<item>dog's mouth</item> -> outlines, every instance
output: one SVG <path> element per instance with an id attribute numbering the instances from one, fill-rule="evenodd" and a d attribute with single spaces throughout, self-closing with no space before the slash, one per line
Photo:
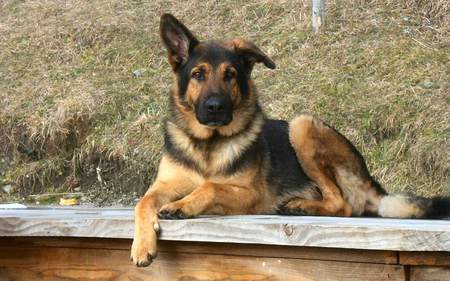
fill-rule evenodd
<path id="1" fill-rule="evenodd" d="M 215 128 L 225 126 L 231 123 L 231 122 L 233 118 L 232 114 L 223 114 L 225 113 L 217 114 L 201 114 L 197 113 L 197 121 L 201 124 L 208 127 Z"/>
<path id="2" fill-rule="evenodd" d="M 201 110 L 196 112 L 196 118 L 199 123 L 203 125 L 208 127 L 215 128 L 225 126 L 231 123 L 233 118 L 233 116 L 232 112 L 211 113 Z"/>
<path id="3" fill-rule="evenodd" d="M 204 125 L 211 128 L 215 128 L 225 126 L 231 123 L 232 119 L 233 118 L 223 118 L 219 120 L 198 120 L 200 124 Z"/>
<path id="4" fill-rule="evenodd" d="M 215 128 L 227 125 L 229 124 L 225 124 L 222 122 L 209 122 L 205 125 L 209 127 Z"/>

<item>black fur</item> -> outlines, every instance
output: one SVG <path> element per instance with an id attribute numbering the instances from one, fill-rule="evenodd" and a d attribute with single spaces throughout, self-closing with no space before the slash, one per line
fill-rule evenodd
<path id="1" fill-rule="evenodd" d="M 388 192 L 382 187 L 380 183 L 371 176 L 372 186 L 376 190 L 378 194 L 383 195 L 388 195 Z"/>
<path id="2" fill-rule="evenodd" d="M 174 144 L 174 141 L 172 136 L 171 136 L 166 128 L 167 126 L 167 121 L 165 122 L 164 133 L 164 148 L 166 153 L 174 160 L 184 166 L 198 172 L 201 172 L 200 166 L 190 157 L 184 151 Z"/>
<path id="3" fill-rule="evenodd" d="M 269 166 L 268 181 L 273 193 L 279 195 L 290 192 L 298 192 L 302 187 L 311 186 L 311 181 L 303 171 L 297 159 L 294 151 L 289 141 L 288 125 L 287 121 L 265 119 L 263 129 L 258 138 L 244 150 L 240 157 L 238 158 L 221 172 L 224 175 L 228 175 L 233 174 L 247 165 L 256 164 L 260 165 L 265 159 L 268 160 Z M 189 168 L 202 173 L 201 168 L 183 151 L 178 148 L 173 142 L 171 135 L 165 129 L 165 150 L 175 161 Z M 218 142 L 222 142 L 237 136 L 225 137 L 216 135 L 206 140 L 201 140 L 191 136 L 191 140 L 194 145 L 205 152 L 212 151 Z M 245 133 L 252 124 L 251 121 L 239 134 Z"/>
<path id="4" fill-rule="evenodd" d="M 278 195 L 282 194 L 282 193 L 298 191 L 303 187 L 310 186 L 311 181 L 303 171 L 299 163 L 294 150 L 289 140 L 289 124 L 285 121 L 268 119 L 265 123 L 263 129 L 263 136 L 267 147 L 266 150 L 269 156 L 270 162 L 270 170 L 268 174 L 268 180 L 270 188 L 272 188 L 274 193 Z"/>
<path id="5" fill-rule="evenodd" d="M 449 218 L 450 220 L 450 198 L 442 197 L 436 197 L 429 199 L 430 203 L 428 207 L 424 216 L 424 218 L 432 219 L 436 219 Z"/>
<path id="6" fill-rule="evenodd" d="M 237 71 L 237 80 L 243 100 L 248 97 L 249 89 L 248 80 L 249 82 L 251 68 L 245 61 L 243 57 L 236 53 L 222 47 L 218 44 L 214 42 L 204 42 L 202 50 L 194 50 L 190 56 L 188 61 L 177 70 L 177 75 L 179 79 L 178 85 L 179 89 L 179 95 L 184 98 L 190 78 L 192 69 L 201 61 L 207 62 L 215 68 L 224 62 L 230 62 Z"/>

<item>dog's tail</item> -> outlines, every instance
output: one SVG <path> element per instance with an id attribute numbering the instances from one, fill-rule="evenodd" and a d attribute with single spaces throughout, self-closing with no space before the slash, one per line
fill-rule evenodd
<path id="1" fill-rule="evenodd" d="M 406 194 L 401 193 L 397 194 L 387 194 L 383 196 L 379 202 L 377 214 L 382 217 L 393 218 L 406 218 L 429 219 L 435 219 L 450 218 L 450 198 L 442 197 L 427 198 L 418 196 L 411 194 Z"/>

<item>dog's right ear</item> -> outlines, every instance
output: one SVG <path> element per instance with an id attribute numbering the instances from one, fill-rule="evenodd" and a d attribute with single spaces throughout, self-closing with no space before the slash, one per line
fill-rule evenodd
<path id="1" fill-rule="evenodd" d="M 199 42 L 188 29 L 171 14 L 162 14 L 160 21 L 160 33 L 162 40 L 168 51 L 169 55 L 169 62 L 175 72 L 180 65 L 186 61 L 190 53 L 193 49 Z"/>

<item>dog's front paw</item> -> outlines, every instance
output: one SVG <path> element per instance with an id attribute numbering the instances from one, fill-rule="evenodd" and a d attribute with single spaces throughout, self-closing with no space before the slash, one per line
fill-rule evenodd
<path id="1" fill-rule="evenodd" d="M 184 205 L 179 202 L 174 202 L 165 205 L 161 208 L 158 214 L 159 218 L 162 219 L 186 219 L 194 216 L 192 214 L 188 209 L 185 205 Z"/>
<path id="2" fill-rule="evenodd" d="M 151 232 L 150 234 L 142 235 L 136 235 L 133 241 L 131 251 L 131 256 L 130 258 L 135 265 L 139 267 L 145 267 L 150 265 L 157 255 L 157 251 L 156 232 Z"/>

